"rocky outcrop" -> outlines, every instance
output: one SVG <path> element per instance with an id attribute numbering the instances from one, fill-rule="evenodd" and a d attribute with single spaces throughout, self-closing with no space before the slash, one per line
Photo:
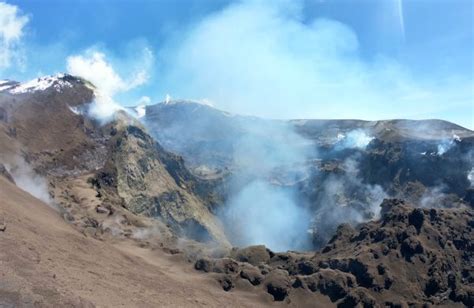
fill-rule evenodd
<path id="1" fill-rule="evenodd" d="M 97 181 L 104 194 L 110 196 L 116 194 L 121 198 L 123 206 L 134 213 L 154 217 L 160 217 L 174 229 L 178 234 L 201 241 L 214 240 L 226 246 L 228 243 L 221 227 L 202 199 L 192 192 L 197 185 L 192 175 L 185 169 L 181 158 L 168 153 L 148 135 L 138 122 L 124 123 L 131 120 L 124 116 L 111 126 L 113 134 L 108 144 L 109 152 L 109 158 L 104 169 L 98 172 Z"/>
<path id="2" fill-rule="evenodd" d="M 88 105 L 94 100 L 94 87 L 87 81 L 68 75 L 58 75 L 36 80 L 42 85 L 41 89 L 27 87 L 19 83 L 12 84 L 12 89 L 0 93 L 1 122 L 0 127 L 1 163 L 10 163 L 20 159 L 44 178 L 54 202 L 65 211 L 65 217 L 83 231 L 98 238 L 104 233 L 131 235 L 130 224 L 140 227 L 141 223 L 130 223 L 140 220 L 139 216 L 161 218 L 177 234 L 201 241 L 216 241 L 225 246 L 229 246 L 221 227 L 210 210 L 217 201 L 210 182 L 196 179 L 187 170 L 181 157 L 167 152 L 146 133 L 142 125 L 126 113 L 118 113 L 106 125 L 87 115 Z"/>
<path id="3" fill-rule="evenodd" d="M 6 178 L 6 179 L 12 183 L 16 183 L 15 182 L 13 178 L 4 165 L 0 163 L 0 176 L 2 176 Z"/>
<path id="4" fill-rule="evenodd" d="M 316 294 L 326 295 L 334 305 L 340 307 L 354 307 L 359 305 L 364 307 L 416 305 L 428 304 L 441 305 L 459 305 L 472 306 L 474 298 L 474 278 L 471 264 L 474 257 L 474 212 L 471 208 L 433 209 L 414 208 L 411 204 L 395 199 L 387 199 L 381 205 L 382 216 L 380 220 L 362 224 L 356 228 L 346 225 L 341 225 L 334 236 L 320 252 L 309 254 L 291 252 L 283 253 L 274 253 L 261 246 L 250 247 L 233 251 L 230 259 L 199 260 L 196 264 L 196 269 L 209 272 L 226 274 L 232 285 L 237 285 L 239 280 L 247 280 L 255 287 L 263 286 L 263 290 L 271 294 L 275 301 L 291 300 L 293 295 L 299 290 L 305 291 L 307 295 Z"/>

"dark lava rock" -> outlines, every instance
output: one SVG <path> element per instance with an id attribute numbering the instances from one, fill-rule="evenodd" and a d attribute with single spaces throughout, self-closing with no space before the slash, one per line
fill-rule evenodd
<path id="1" fill-rule="evenodd" d="M 275 269 L 266 276 L 265 281 L 265 286 L 268 293 L 272 295 L 275 301 L 282 301 L 288 296 L 291 282 L 289 277 L 288 272 L 279 269 Z"/>
<path id="2" fill-rule="evenodd" d="M 346 296 L 348 292 L 350 287 L 353 287 L 355 283 L 352 276 L 341 272 L 337 270 L 324 269 L 316 274 L 318 280 L 317 287 L 319 291 L 323 294 L 327 295 L 333 302 L 337 300 Z"/>
<path id="3" fill-rule="evenodd" d="M 299 262 L 297 266 L 298 268 L 298 273 L 302 275 L 310 275 L 318 271 L 319 267 L 312 261 L 308 260 L 304 260 L 300 262 Z"/>
<path id="4" fill-rule="evenodd" d="M 318 293 L 326 296 L 338 307 L 421 307 L 428 302 L 435 306 L 439 305 L 448 307 L 459 305 L 473 307 L 474 293 L 474 278 L 472 267 L 474 256 L 474 213 L 472 208 L 468 207 L 441 209 L 416 209 L 411 204 L 395 199 L 388 199 L 383 202 L 383 214 L 380 220 L 364 223 L 354 228 L 349 226 L 341 226 L 326 247 L 330 249 L 312 254 L 291 252 L 273 254 L 271 258 L 264 247 L 233 251 L 233 258 L 239 255 L 239 260 L 250 260 L 254 263 L 259 263 L 258 268 L 246 263 L 238 263 L 240 278 L 248 280 L 253 285 L 260 285 L 278 301 L 284 301 L 292 291 Z M 209 265 L 202 260 L 198 267 L 213 271 L 214 261 Z M 225 263 L 219 268 L 233 268 L 231 263 Z M 226 271 L 231 275 L 237 276 L 231 271 Z"/>
<path id="5" fill-rule="evenodd" d="M 450 297 L 456 302 L 461 302 L 467 307 L 474 307 L 474 288 L 469 286 L 465 286 L 456 289 L 451 293 Z"/>
<path id="6" fill-rule="evenodd" d="M 244 265 L 240 273 L 240 277 L 247 280 L 253 285 L 258 285 L 263 281 L 264 277 L 259 269 L 250 265 Z"/>
<path id="7" fill-rule="evenodd" d="M 207 272 L 210 272 L 212 269 L 212 264 L 211 260 L 202 258 L 203 259 L 199 259 L 196 261 L 194 266 L 196 270 Z"/>
<path id="8" fill-rule="evenodd" d="M 15 184 L 15 182 L 13 178 L 4 165 L 0 163 L 0 176 L 2 176 L 12 183 Z"/>
<path id="9" fill-rule="evenodd" d="M 360 286 L 369 287 L 373 286 L 374 279 L 373 275 L 369 271 L 369 266 L 360 260 L 358 259 L 349 258 L 347 259 L 337 259 L 329 260 L 329 265 L 331 269 L 336 269 L 344 272 L 353 274 L 357 281 Z"/>
<path id="10" fill-rule="evenodd" d="M 218 278 L 218 281 L 221 285 L 224 291 L 229 291 L 233 288 L 235 287 L 235 286 L 233 282 L 232 277 L 228 275 L 223 275 Z"/>
<path id="11" fill-rule="evenodd" d="M 350 291 L 350 293 L 336 306 L 339 308 L 347 308 L 358 307 L 360 306 L 366 308 L 376 307 L 376 300 L 370 295 L 366 289 L 360 287 Z"/>
<path id="12" fill-rule="evenodd" d="M 412 256 L 416 254 L 420 254 L 424 251 L 423 247 L 421 243 L 417 238 L 413 237 L 407 237 L 402 243 L 400 249 L 401 254 L 408 260 L 406 261 L 410 261 Z"/>
<path id="13" fill-rule="evenodd" d="M 423 224 L 424 218 L 424 214 L 422 209 L 416 208 L 410 213 L 408 217 L 409 221 L 409 224 L 414 226 L 419 233 L 420 231 L 420 229 Z"/>

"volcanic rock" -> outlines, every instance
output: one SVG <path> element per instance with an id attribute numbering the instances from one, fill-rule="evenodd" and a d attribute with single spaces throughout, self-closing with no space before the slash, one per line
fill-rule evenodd
<path id="1" fill-rule="evenodd" d="M 387 199 L 381 204 L 383 215 L 379 220 L 361 224 L 355 228 L 345 225 L 341 226 L 326 248 L 314 254 L 308 254 L 292 252 L 276 253 L 270 258 L 266 257 L 258 260 L 260 272 L 265 279 L 259 283 L 252 276 L 261 277 L 256 268 L 242 258 L 243 253 L 237 254 L 236 251 L 255 251 L 256 247 L 252 246 L 247 249 L 235 249 L 230 253 L 232 258 L 239 256 L 240 277 L 251 282 L 255 286 L 263 284 L 266 291 L 272 295 L 275 301 L 292 300 L 294 292 L 302 290 L 311 294 L 321 294 L 339 307 L 376 307 L 380 306 L 399 307 L 429 303 L 436 305 L 472 305 L 472 291 L 474 280 L 470 263 L 473 258 L 474 226 L 474 214 L 471 208 L 430 209 L 414 208 L 412 204 L 395 199 Z M 198 267 L 211 271 L 216 261 L 210 263 L 202 262 Z M 222 264 L 229 264 L 229 259 L 225 258 Z M 266 250 L 261 247 L 257 249 L 262 253 Z M 222 269 L 217 272 L 226 273 Z"/>
<path id="2" fill-rule="evenodd" d="M 242 267 L 240 274 L 240 277 L 247 280 L 253 285 L 258 285 L 263 281 L 264 277 L 259 269 L 250 265 L 243 265 L 243 269 Z"/>
<path id="3" fill-rule="evenodd" d="M 272 295 L 275 301 L 283 301 L 288 295 L 290 287 L 291 282 L 289 277 L 288 272 L 279 269 L 275 269 L 267 275 L 265 279 L 264 284 L 268 293 Z"/>
<path id="4" fill-rule="evenodd" d="M 268 262 L 274 255 L 274 253 L 268 249 L 263 245 L 259 245 L 255 246 L 251 246 L 241 249 L 234 249 L 231 254 L 233 258 L 241 262 L 247 262 L 251 264 L 256 266 L 262 263 Z"/>
<path id="5" fill-rule="evenodd" d="M 0 176 L 2 176 L 6 178 L 6 179 L 12 183 L 16 183 L 15 182 L 13 178 L 4 165 L 0 163 Z"/>

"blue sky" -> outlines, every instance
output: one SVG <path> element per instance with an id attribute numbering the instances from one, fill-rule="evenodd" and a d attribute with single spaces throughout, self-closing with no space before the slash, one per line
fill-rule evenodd
<path id="1" fill-rule="evenodd" d="M 4 59 L 0 67 L 0 78 L 26 80 L 45 74 L 67 71 L 97 78 L 96 83 L 109 80 L 99 85 L 115 102 L 125 105 L 163 101 L 167 94 L 174 98 L 185 98 L 203 100 L 228 111 L 277 118 L 357 118 L 368 119 L 407 118 L 439 118 L 449 120 L 470 128 L 474 127 L 473 117 L 474 9 L 471 0 L 296 0 L 258 1 L 198 0 L 112 1 L 6 0 L 8 7 L 16 7 L 14 17 L 24 21 L 16 24 L 22 32 L 15 37 L 0 29 Z M 0 24 L 5 15 L 5 2 L 0 8 Z"/>

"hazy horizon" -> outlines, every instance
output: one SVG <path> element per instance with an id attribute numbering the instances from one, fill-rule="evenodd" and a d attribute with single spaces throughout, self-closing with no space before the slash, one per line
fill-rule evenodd
<path id="1" fill-rule="evenodd" d="M 279 119 L 354 119 L 371 120 L 394 119 L 443 119 L 473 130 L 474 94 L 473 60 L 474 47 L 473 2 L 466 0 L 444 1 L 421 1 L 387 0 L 383 1 L 305 0 L 292 1 L 230 0 L 208 1 L 188 0 L 174 1 L 119 1 L 112 6 L 105 0 L 65 2 L 55 0 L 35 1 L 10 0 L 0 4 L 0 79 L 26 81 L 40 76 L 64 72 L 83 77 L 96 84 L 109 103 L 126 106 L 164 101 L 166 97 L 203 101 L 223 110 L 234 113 Z"/>

